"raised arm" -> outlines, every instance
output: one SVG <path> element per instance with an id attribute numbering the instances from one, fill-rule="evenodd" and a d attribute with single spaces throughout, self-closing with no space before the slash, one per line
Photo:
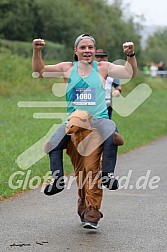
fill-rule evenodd
<path id="1" fill-rule="evenodd" d="M 41 51 L 45 46 L 45 41 L 42 39 L 34 39 L 32 43 L 33 50 L 32 63 L 32 68 L 33 72 L 37 72 L 41 76 L 45 66 L 43 61 L 42 59 L 42 55 Z"/>
<path id="2" fill-rule="evenodd" d="M 135 77 L 137 73 L 137 63 L 135 55 L 134 45 L 133 42 L 127 42 L 123 44 L 123 50 L 125 54 L 126 52 L 127 56 L 127 61 L 125 65 L 125 67 L 129 67 L 128 68 L 130 67 L 126 65 L 128 64 L 128 65 L 130 64 L 132 68 L 132 76 L 130 77 Z"/>
<path id="3" fill-rule="evenodd" d="M 44 77 L 48 78 L 57 77 L 64 77 L 68 76 L 68 72 L 69 70 L 72 66 L 72 62 L 62 62 L 57 64 L 51 65 L 45 65 L 42 58 L 42 50 L 45 46 L 45 41 L 42 39 L 34 39 L 32 43 L 33 50 L 32 63 L 32 68 L 33 72 L 35 72 L 39 74 L 39 77 Z"/>
<path id="4" fill-rule="evenodd" d="M 126 55 L 127 53 L 127 59 L 124 65 L 116 65 L 110 62 L 107 63 L 109 63 L 108 68 L 108 75 L 114 78 L 123 79 L 130 79 L 136 76 L 137 70 L 137 63 L 134 50 L 134 46 L 133 42 L 127 42 L 123 44 L 123 50 Z"/>

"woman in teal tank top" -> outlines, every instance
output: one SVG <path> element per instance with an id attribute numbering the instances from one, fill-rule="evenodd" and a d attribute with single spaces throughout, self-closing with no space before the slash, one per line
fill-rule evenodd
<path id="1" fill-rule="evenodd" d="M 71 74 L 68 80 L 68 84 L 66 92 L 67 107 L 67 111 L 70 115 L 73 111 L 78 110 L 86 110 L 89 114 L 93 116 L 94 119 L 101 118 L 108 118 L 107 105 L 106 107 L 105 98 L 105 89 L 104 89 L 98 74 L 97 62 L 93 60 L 93 66 L 89 75 L 85 77 L 81 77 L 78 72 L 78 62 L 74 62 L 74 65 L 72 69 Z"/>

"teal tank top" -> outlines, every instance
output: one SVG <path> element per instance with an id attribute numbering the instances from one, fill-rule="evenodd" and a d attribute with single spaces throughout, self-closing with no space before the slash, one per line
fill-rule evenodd
<path id="1" fill-rule="evenodd" d="M 93 60 L 93 66 L 91 71 L 89 75 L 85 77 L 81 77 L 78 73 L 78 63 L 76 60 L 73 64 L 73 66 L 68 82 L 66 93 L 67 109 L 67 111 L 70 115 L 73 111 L 78 110 L 85 110 L 96 119 L 97 118 L 108 118 L 108 112 L 105 100 L 105 89 L 104 89 L 98 74 L 97 62 Z"/>

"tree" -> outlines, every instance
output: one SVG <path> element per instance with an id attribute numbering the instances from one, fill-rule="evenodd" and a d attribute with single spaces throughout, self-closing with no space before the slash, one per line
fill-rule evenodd
<path id="1" fill-rule="evenodd" d="M 126 58 L 122 51 L 122 44 L 127 41 L 134 41 L 136 46 L 137 56 L 140 52 L 140 37 L 138 34 L 138 27 L 129 14 L 128 19 L 124 17 L 124 10 L 122 6 L 122 0 L 115 0 L 114 4 L 110 4 L 107 0 L 69 0 L 71 1 L 63 0 L 23 0 L 25 1 L 17 0 L 1 0 L 0 7 L 1 11 L 0 22 L 0 31 L 1 37 L 11 40 L 15 40 L 32 41 L 33 38 L 38 37 L 51 41 L 55 43 L 63 44 L 65 47 L 66 60 L 71 60 L 73 56 L 73 44 L 77 36 L 85 32 L 91 33 L 96 39 L 98 48 L 104 48 L 111 56 L 111 60 L 115 60 L 119 58 Z"/>
<path id="2" fill-rule="evenodd" d="M 41 27 L 43 27 L 42 22 L 38 13 L 38 7 L 34 0 L 3 0 L 0 4 L 0 31 L 1 37 L 11 40 L 18 40 L 25 41 L 32 40 L 32 38 L 37 36 L 42 33 L 42 31 Z"/>
<path id="3" fill-rule="evenodd" d="M 158 28 L 156 32 L 155 30 L 155 33 L 148 37 L 147 41 L 147 45 L 144 51 L 145 58 L 145 62 L 149 63 L 148 64 L 152 63 L 152 62 L 157 64 L 158 63 L 161 61 L 163 61 L 164 62 L 166 67 L 167 67 L 167 53 L 166 49 L 167 33 L 167 28 L 160 28 L 159 30 Z"/>

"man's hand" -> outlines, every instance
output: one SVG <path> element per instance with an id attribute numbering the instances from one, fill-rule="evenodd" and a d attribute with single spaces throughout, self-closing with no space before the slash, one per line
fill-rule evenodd
<path id="1" fill-rule="evenodd" d="M 134 46 L 133 42 L 125 42 L 123 45 L 123 52 L 129 55 L 130 55 L 134 53 Z"/>
<path id="2" fill-rule="evenodd" d="M 112 92 L 112 96 L 118 97 L 119 95 L 120 97 L 120 91 L 117 89 L 116 89 Z"/>
<path id="3" fill-rule="evenodd" d="M 45 41 L 44 40 L 39 38 L 40 39 L 34 39 L 32 43 L 32 46 L 34 50 L 40 50 L 44 48 L 45 46 Z"/>

